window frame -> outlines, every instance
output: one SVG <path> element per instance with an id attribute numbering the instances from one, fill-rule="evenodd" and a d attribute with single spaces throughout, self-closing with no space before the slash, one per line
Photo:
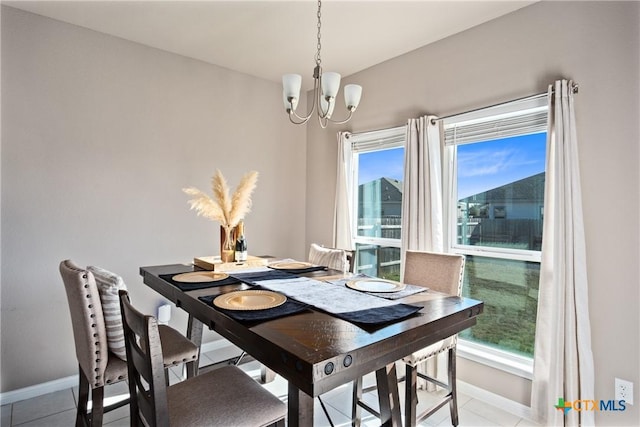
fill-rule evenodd
<path id="1" fill-rule="evenodd" d="M 466 143 L 482 143 L 482 140 L 464 142 L 460 144 L 443 142 L 443 197 L 444 221 L 446 230 L 444 234 L 446 252 L 481 257 L 541 263 L 542 251 L 464 244 L 458 243 L 457 147 Z M 458 354 L 462 357 L 524 378 L 531 379 L 533 375 L 533 358 L 473 341 L 466 340 L 460 336 L 458 347 Z M 501 117 L 510 117 L 526 114 L 526 111 L 535 112 L 544 112 L 548 115 L 548 107 L 547 96 L 543 95 L 476 110 L 447 118 L 442 121 L 443 133 L 450 127 L 467 123 L 497 120 Z M 511 134 L 506 136 L 497 135 L 483 141 L 489 141 L 511 136 L 532 134 L 537 132 L 523 132 L 515 135 Z M 548 132 L 546 124 L 543 131 Z"/>
<path id="2" fill-rule="evenodd" d="M 354 244 L 372 245 L 401 248 L 401 238 L 397 239 L 366 236 L 358 236 L 358 218 L 359 194 L 358 190 L 359 186 L 358 182 L 359 166 L 359 155 L 365 153 L 405 147 L 406 143 L 406 126 L 401 126 L 380 130 L 350 135 L 351 151 L 351 179 L 352 187 L 351 192 L 352 198 L 351 205 L 353 210 L 352 221 L 352 240 Z"/>

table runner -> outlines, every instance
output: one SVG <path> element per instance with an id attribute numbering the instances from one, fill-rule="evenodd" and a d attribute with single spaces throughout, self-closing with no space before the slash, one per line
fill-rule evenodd
<path id="1" fill-rule="evenodd" d="M 234 277 L 246 283 L 257 285 L 270 290 L 281 293 L 300 302 L 327 312 L 335 316 L 354 323 L 374 325 L 396 321 L 414 314 L 419 311 L 421 307 L 389 301 L 384 299 L 344 287 L 310 278 L 300 277 L 286 273 L 285 277 L 281 271 L 272 270 L 247 273 L 234 273 Z"/>

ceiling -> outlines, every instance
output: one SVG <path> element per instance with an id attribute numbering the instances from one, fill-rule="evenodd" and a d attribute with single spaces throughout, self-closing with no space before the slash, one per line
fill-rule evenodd
<path id="1" fill-rule="evenodd" d="M 284 73 L 302 73 L 305 88 L 312 86 L 311 75 L 315 64 L 317 21 L 317 2 L 308 0 L 264 1 L 91 1 L 3 1 L 2 4 L 210 63 L 244 73 L 279 82 Z M 450 1 L 355 1 L 325 0 L 322 5 L 322 66 L 325 71 L 336 71 L 346 76 L 433 42 L 529 5 L 536 1 Z"/>

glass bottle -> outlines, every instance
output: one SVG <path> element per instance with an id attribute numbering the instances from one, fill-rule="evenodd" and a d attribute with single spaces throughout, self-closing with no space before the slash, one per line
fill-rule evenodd
<path id="1" fill-rule="evenodd" d="M 235 246 L 235 262 L 243 262 L 247 260 L 247 246 L 244 234 L 244 225 L 242 221 L 240 221 L 237 226 L 236 231 L 237 236 Z"/>

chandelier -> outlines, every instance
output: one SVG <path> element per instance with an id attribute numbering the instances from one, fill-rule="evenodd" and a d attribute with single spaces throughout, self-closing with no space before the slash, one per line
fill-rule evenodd
<path id="1" fill-rule="evenodd" d="M 306 124 L 313 114 L 317 111 L 318 122 L 323 129 L 330 123 L 343 124 L 350 120 L 360 101 L 362 90 L 361 85 L 349 84 L 344 87 L 344 97 L 348 115 L 344 120 L 335 120 L 331 118 L 340 86 L 341 74 L 334 72 L 322 73 L 321 60 L 321 1 L 319 0 L 317 14 L 317 51 L 315 57 L 316 63 L 313 74 L 314 83 L 313 94 L 313 101 L 311 109 L 305 116 L 298 115 L 296 111 L 301 89 L 302 77 L 298 74 L 287 74 L 283 76 L 283 98 L 285 109 L 291 122 L 295 124 Z"/>

